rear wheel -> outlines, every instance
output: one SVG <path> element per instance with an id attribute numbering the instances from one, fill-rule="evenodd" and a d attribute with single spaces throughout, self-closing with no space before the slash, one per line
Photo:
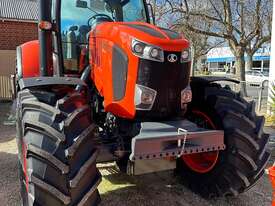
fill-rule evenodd
<path id="1" fill-rule="evenodd" d="M 191 84 L 193 95 L 193 101 L 189 108 L 189 117 L 191 121 L 195 122 L 200 126 L 206 128 L 224 130 L 224 139 L 226 147 L 225 151 L 187 155 L 178 159 L 177 171 L 182 178 L 184 182 L 190 189 L 206 198 L 225 196 L 236 196 L 252 187 L 260 177 L 264 174 L 264 170 L 270 156 L 266 149 L 268 144 L 269 136 L 263 133 L 264 118 L 255 114 L 255 104 L 246 102 L 242 97 L 227 88 L 223 88 L 217 84 L 202 84 L 199 82 L 192 82 Z"/>
<path id="2" fill-rule="evenodd" d="M 17 120 L 17 138 L 19 153 L 19 172 L 20 176 L 22 201 L 24 206 L 37 205 L 41 206 L 88 205 L 97 205 L 100 200 L 99 194 L 97 188 L 101 180 L 101 176 L 96 167 L 96 158 L 98 153 L 94 140 L 96 137 L 96 126 L 92 120 L 92 115 L 87 96 L 84 91 L 80 93 L 76 92 L 72 89 L 59 87 L 58 89 L 36 90 L 38 89 L 26 89 L 19 92 L 18 97 Z"/>

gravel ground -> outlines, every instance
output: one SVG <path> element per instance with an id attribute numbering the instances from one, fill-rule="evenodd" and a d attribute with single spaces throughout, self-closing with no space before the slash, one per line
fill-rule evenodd
<path id="1" fill-rule="evenodd" d="M 119 173 L 113 164 L 107 165 L 99 165 L 103 177 L 103 181 L 99 188 L 102 199 L 101 206 L 155 206 L 198 206 L 196 205 L 205 206 L 270 206 L 272 198 L 272 190 L 267 176 L 264 176 L 252 189 L 236 198 L 222 199 L 217 199 L 209 201 L 205 200 L 194 194 L 186 188 L 179 184 L 177 178 L 175 178 L 171 172 L 167 172 L 145 175 L 141 177 L 130 177 L 124 174 Z M 0 103 L 0 165 L 0 206 L 15 206 L 19 205 L 19 186 L 17 170 L 17 152 L 15 136 L 15 130 L 14 126 L 9 126 L 5 125 L 11 105 Z M 275 138 L 275 132 L 271 129 L 267 129 L 266 131 L 273 134 Z"/>

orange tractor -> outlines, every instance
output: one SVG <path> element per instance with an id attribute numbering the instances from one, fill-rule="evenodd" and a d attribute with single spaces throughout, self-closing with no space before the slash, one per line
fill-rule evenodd
<path id="1" fill-rule="evenodd" d="M 241 95 L 221 86 L 218 81 L 236 81 L 231 79 L 216 77 L 190 77 L 190 55 L 189 42 L 181 35 L 173 31 L 155 26 L 152 6 L 143 0 L 39 0 L 39 41 L 28 42 L 18 47 L 17 52 L 17 135 L 19 154 L 19 168 L 23 206 L 37 205 L 42 206 L 53 206 L 98 205 L 100 198 L 97 188 L 101 180 L 101 175 L 95 163 L 116 162 L 121 171 L 133 175 L 139 175 L 166 170 L 174 170 L 193 191 L 207 198 L 223 196 L 235 196 L 251 188 L 264 173 L 265 167 L 270 155 L 265 149 L 270 137 L 263 133 L 264 118 L 256 115 L 254 103 L 245 101 Z"/>

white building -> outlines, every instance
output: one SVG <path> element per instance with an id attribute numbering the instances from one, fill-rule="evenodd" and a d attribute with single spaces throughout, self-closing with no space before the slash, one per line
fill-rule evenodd
<path id="1" fill-rule="evenodd" d="M 208 64 L 208 67 L 210 71 L 222 71 L 227 67 L 232 67 L 234 66 L 235 58 L 231 51 L 229 47 L 218 47 L 220 48 L 215 48 L 209 51 L 207 55 L 206 63 Z M 271 49 L 269 45 L 258 50 L 253 57 L 253 69 L 263 71 L 269 71 L 270 65 L 270 59 Z"/>

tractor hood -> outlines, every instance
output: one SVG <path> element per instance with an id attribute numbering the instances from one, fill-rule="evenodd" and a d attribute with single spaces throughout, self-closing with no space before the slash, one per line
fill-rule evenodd
<path id="1" fill-rule="evenodd" d="M 162 118 L 171 115 L 178 114 L 181 109 L 181 96 L 182 92 L 187 86 L 189 81 L 190 65 L 190 61 L 189 42 L 177 33 L 166 29 L 159 28 L 150 24 L 137 22 L 131 23 L 123 22 L 103 22 L 94 26 L 90 34 L 90 63 L 93 69 L 91 75 L 97 89 L 102 97 L 104 97 L 104 107 L 105 111 L 124 118 L 144 118 L 151 117 Z M 145 91 L 151 91 L 151 102 L 144 104 L 141 100 L 141 95 L 143 91 L 137 85 L 145 86 L 150 89 Z M 140 45 L 141 51 L 138 50 L 139 48 L 134 45 Z M 183 58 L 184 54 L 188 53 L 187 57 Z M 157 51 L 154 55 L 150 52 Z"/>
<path id="2" fill-rule="evenodd" d="M 112 40 L 116 39 L 114 42 L 119 43 L 120 41 L 120 45 L 126 45 L 130 46 L 133 39 L 136 39 L 143 42 L 157 46 L 161 48 L 166 51 L 181 51 L 189 47 L 189 42 L 181 35 L 173 31 L 166 29 L 157 27 L 153 25 L 147 23 L 135 22 L 127 23 L 129 22 L 105 22 L 99 24 L 93 29 L 92 34 L 93 37 L 107 39 Z"/>

